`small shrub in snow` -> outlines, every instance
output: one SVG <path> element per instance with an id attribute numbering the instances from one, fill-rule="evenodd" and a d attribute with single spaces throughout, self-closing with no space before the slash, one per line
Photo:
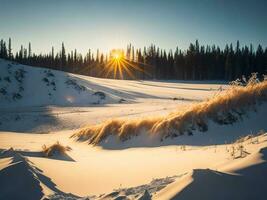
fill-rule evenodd
<path id="1" fill-rule="evenodd" d="M 245 151 L 244 145 L 242 143 L 238 145 L 237 149 L 239 152 L 239 157 L 242 158 L 246 156 Z"/>
<path id="2" fill-rule="evenodd" d="M 53 86 L 53 90 L 56 91 L 56 85 L 55 81 L 53 81 L 49 83 Z"/>
<path id="3" fill-rule="evenodd" d="M 9 76 L 7 76 L 3 78 L 4 80 L 10 83 L 11 83 L 11 80 Z"/>
<path id="4" fill-rule="evenodd" d="M 77 83 L 76 84 L 76 80 L 71 79 L 68 79 L 64 82 L 68 85 L 76 85 Z"/>
<path id="5" fill-rule="evenodd" d="M 182 151 L 186 151 L 186 145 L 182 145 L 181 148 Z"/>
<path id="6" fill-rule="evenodd" d="M 48 84 L 46 85 L 49 85 L 49 81 L 48 78 L 44 77 L 42 80 L 46 83 Z"/>
<path id="7" fill-rule="evenodd" d="M 0 88 L 0 94 L 5 95 L 7 94 L 7 92 L 5 88 Z"/>
<path id="8" fill-rule="evenodd" d="M 231 146 L 230 153 L 233 158 L 235 158 L 236 154 L 236 150 L 234 146 Z"/>
<path id="9" fill-rule="evenodd" d="M 54 91 L 56 90 L 56 84 L 54 79 L 55 75 L 49 70 L 46 70 L 42 73 L 45 73 L 45 77 L 42 79 L 46 84 L 46 86 L 51 86 Z M 49 96 L 51 96 L 50 94 Z"/>
<path id="10" fill-rule="evenodd" d="M 81 91 L 85 91 L 86 89 L 83 85 L 79 85 L 76 80 L 72 79 L 68 78 L 70 79 L 68 79 L 64 82 L 69 86 L 73 86 L 72 87 L 79 92 Z"/>
<path id="11" fill-rule="evenodd" d="M 20 83 L 22 83 L 23 80 L 25 76 L 24 73 L 25 75 L 26 71 L 22 69 L 19 69 L 15 71 L 15 76 L 14 76 L 16 80 Z"/>
<path id="12" fill-rule="evenodd" d="M 14 100 L 18 100 L 22 98 L 22 95 L 19 93 L 13 93 L 12 98 Z"/>
<path id="13" fill-rule="evenodd" d="M 228 147 L 225 142 L 225 148 L 226 152 L 230 152 L 229 151 Z"/>
<path id="14" fill-rule="evenodd" d="M 103 100 L 104 98 L 105 100 L 106 96 L 104 92 L 98 91 L 93 94 L 94 95 L 99 96 L 99 98 Z"/>
<path id="15" fill-rule="evenodd" d="M 54 77 L 55 75 L 49 70 L 45 70 L 46 76 L 49 77 Z"/>
<path id="16" fill-rule="evenodd" d="M 21 86 L 19 86 L 19 92 L 25 91 L 23 90 L 25 89 Z"/>
<path id="17" fill-rule="evenodd" d="M 16 114 L 15 121 L 19 121 L 21 118 L 18 114 L 17 116 Z"/>
<path id="18" fill-rule="evenodd" d="M 193 136 L 193 132 L 189 129 L 187 131 L 187 135 L 189 136 Z M 178 135 L 177 134 L 177 136 L 178 136 Z"/>
<path id="19" fill-rule="evenodd" d="M 56 143 L 52 145 L 47 147 L 48 146 L 44 145 L 42 146 L 43 152 L 46 157 L 50 157 L 56 155 L 63 155 L 67 153 L 65 152 L 72 150 L 69 146 L 64 146 L 59 143 L 59 141 L 56 142 Z"/>
<path id="20" fill-rule="evenodd" d="M 249 153 L 247 152 L 245 148 L 245 143 L 243 142 L 250 140 L 248 139 L 254 138 L 249 135 L 249 136 L 244 137 L 239 139 L 235 142 L 232 145 L 229 152 L 230 152 L 230 154 L 233 159 L 242 158 L 246 157 Z"/>
<path id="21" fill-rule="evenodd" d="M 121 103 L 126 102 L 126 100 L 122 98 L 117 102 Z"/>

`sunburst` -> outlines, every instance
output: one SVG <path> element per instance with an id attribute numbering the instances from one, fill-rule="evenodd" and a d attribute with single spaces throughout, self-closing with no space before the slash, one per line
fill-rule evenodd
<path id="1" fill-rule="evenodd" d="M 135 64 L 135 62 L 127 60 L 124 54 L 124 51 L 120 49 L 113 49 L 110 53 L 109 61 L 103 69 L 102 73 L 104 73 L 104 76 L 107 77 L 111 77 L 113 73 L 113 78 L 115 78 L 124 79 L 124 75 L 128 75 L 131 79 L 137 79 L 133 72 L 135 71 L 139 71 L 140 72 L 145 73 L 144 71 L 139 65 Z"/>

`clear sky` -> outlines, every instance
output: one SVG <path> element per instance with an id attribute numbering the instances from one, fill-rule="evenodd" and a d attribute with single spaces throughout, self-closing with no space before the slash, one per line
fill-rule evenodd
<path id="1" fill-rule="evenodd" d="M 14 50 L 18 50 L 20 44 L 27 45 L 31 40 L 33 52 L 46 52 L 50 51 L 52 45 L 59 49 L 63 40 L 67 50 L 77 48 L 77 50 L 83 53 L 89 48 L 96 50 L 97 48 L 105 52 L 113 48 L 124 48 L 130 42 L 137 47 L 142 47 L 153 43 L 165 49 L 173 49 L 177 46 L 183 49 L 187 48 L 189 44 L 199 38 L 200 44 L 217 44 L 224 48 L 225 43 L 235 42 L 239 39 L 241 44 L 262 44 L 265 48 L 267 44 L 267 0 L 0 0 L 0 38 L 7 40 L 10 36 L 13 41 Z"/>

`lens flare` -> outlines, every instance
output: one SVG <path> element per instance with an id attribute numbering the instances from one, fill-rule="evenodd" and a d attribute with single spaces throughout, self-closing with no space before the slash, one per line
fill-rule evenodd
<path id="1" fill-rule="evenodd" d="M 109 60 L 108 62 L 101 73 L 104 74 L 105 77 L 112 77 L 113 74 L 113 78 L 124 79 L 124 78 L 137 79 L 134 74 L 136 74 L 137 70 L 140 73 L 145 73 L 144 69 L 142 69 L 138 63 L 132 60 L 132 61 L 129 60 L 125 57 L 124 52 L 123 50 L 119 49 L 113 49 L 110 53 Z"/>

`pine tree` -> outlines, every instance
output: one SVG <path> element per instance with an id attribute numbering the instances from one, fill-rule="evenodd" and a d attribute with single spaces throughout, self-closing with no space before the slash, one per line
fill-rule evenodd
<path id="1" fill-rule="evenodd" d="M 12 51 L 11 42 L 11 38 L 9 38 L 8 49 L 8 59 L 12 60 L 13 58 Z"/>
<path id="2" fill-rule="evenodd" d="M 256 53 L 256 61 L 255 68 L 256 72 L 261 73 L 259 74 L 264 74 L 264 73 L 266 70 L 266 66 L 264 66 L 264 53 L 263 49 L 261 45 L 258 45 L 258 47 Z"/>
<path id="3" fill-rule="evenodd" d="M 7 59 L 8 58 L 8 54 L 6 46 L 6 43 L 3 41 L 1 41 L 1 50 L 2 58 Z"/>
<path id="4" fill-rule="evenodd" d="M 3 58 L 3 42 L 4 42 L 1 38 L 0 45 L 0 58 Z"/>
<path id="5" fill-rule="evenodd" d="M 26 60 L 28 56 L 27 53 L 27 49 L 25 47 L 23 50 L 23 62 L 26 63 Z"/>
<path id="6" fill-rule="evenodd" d="M 22 44 L 19 52 L 19 62 L 23 62 L 23 47 Z"/>
<path id="7" fill-rule="evenodd" d="M 28 58 L 30 59 L 32 56 L 31 43 L 29 41 L 28 50 Z"/>
<path id="8" fill-rule="evenodd" d="M 62 41 L 61 55 L 61 67 L 62 69 L 66 69 L 66 64 L 67 60 L 66 59 L 66 53 L 64 44 Z"/>

